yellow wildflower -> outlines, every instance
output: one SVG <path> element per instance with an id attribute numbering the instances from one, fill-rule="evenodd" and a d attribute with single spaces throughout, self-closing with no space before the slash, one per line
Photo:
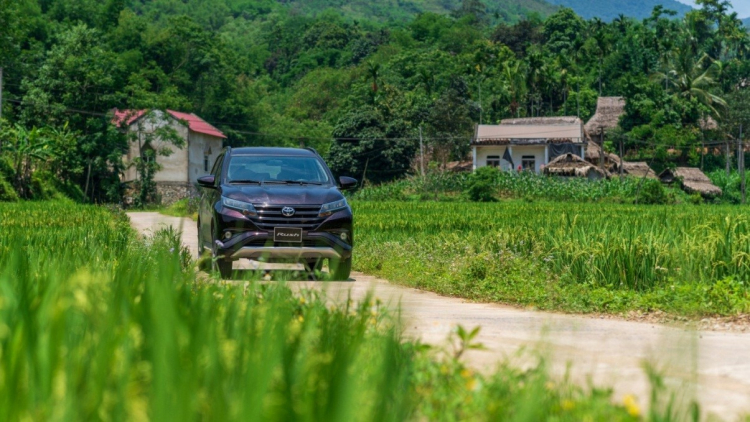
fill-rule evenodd
<path id="1" fill-rule="evenodd" d="M 640 415 L 640 409 L 634 396 L 629 394 L 624 397 L 623 402 L 627 412 L 630 416 L 636 417 Z"/>
<path id="2" fill-rule="evenodd" d="M 574 401 L 569 399 L 566 399 L 562 401 L 561 406 L 563 410 L 568 411 L 573 410 L 575 407 L 575 403 Z"/>

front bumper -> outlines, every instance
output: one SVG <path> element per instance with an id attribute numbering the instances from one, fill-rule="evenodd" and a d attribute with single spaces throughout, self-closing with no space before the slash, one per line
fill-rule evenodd
<path id="1" fill-rule="evenodd" d="M 308 260 L 320 258 L 351 259 L 353 246 L 352 217 L 350 210 L 343 210 L 335 213 L 314 227 L 302 230 L 302 239 L 300 243 L 282 242 L 274 242 L 273 231 L 265 227 L 260 228 L 240 212 L 232 209 L 223 207 L 217 202 L 216 207 L 218 228 L 215 239 L 217 256 L 223 256 L 225 260 L 232 261 L 243 258 L 269 261 L 278 260 Z M 347 241 L 341 240 L 340 232 L 345 232 L 349 235 Z M 226 232 L 231 232 L 232 236 L 228 239 L 223 238 Z"/>
<path id="2" fill-rule="evenodd" d="M 340 259 L 344 256 L 335 249 L 330 247 L 312 247 L 275 246 L 271 247 L 242 247 L 231 255 L 232 260 L 244 258 L 258 260 L 279 259 L 290 260 L 335 258 Z"/>
<path id="3" fill-rule="evenodd" d="M 332 258 L 337 259 L 349 259 L 352 255 L 352 246 L 343 241 L 332 233 L 328 232 L 303 232 L 302 243 L 273 242 L 273 233 L 259 231 L 241 232 L 225 242 L 216 239 L 217 255 L 224 256 L 225 260 L 249 259 L 262 260 L 291 260 Z"/>

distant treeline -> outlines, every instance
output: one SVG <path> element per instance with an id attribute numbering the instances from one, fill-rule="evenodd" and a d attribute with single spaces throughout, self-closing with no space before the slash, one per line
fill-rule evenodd
<path id="1" fill-rule="evenodd" d="M 0 65 L 4 67 L 3 160 L 0 170 L 6 180 L 17 178 L 18 153 L 32 172 L 41 169 L 58 181 L 78 187 L 88 199 L 116 202 L 123 191 L 118 176 L 126 140 L 108 121 L 111 108 L 167 108 L 194 112 L 227 133 L 229 145 L 308 145 L 325 154 L 336 172 L 361 175 L 366 165 L 371 182 L 391 180 L 406 174 L 417 149 L 420 126 L 432 160 L 443 161 L 465 157 L 475 122 L 492 123 L 509 116 L 593 115 L 598 96 L 626 96 L 628 103 L 620 134 L 641 142 L 624 145 L 628 151 L 659 156 L 667 148 L 685 151 L 678 161 L 696 161 L 689 147 L 705 140 L 737 136 L 739 122 L 749 125 L 750 38 L 739 20 L 718 0 L 702 1 L 702 8 L 677 19 L 658 7 L 648 19 L 584 20 L 569 9 L 545 9 L 532 3 L 464 1 L 450 12 L 436 2 L 425 0 L 389 6 L 397 16 L 368 18 L 348 3 L 318 0 L 319 9 L 299 2 L 220 0 L 106 0 L 0 0 Z M 31 152 L 42 138 L 56 145 L 53 155 L 36 158 Z M 45 136 L 18 141 L 20 134 L 32 133 L 34 128 L 44 128 Z M 711 115 L 719 124 L 708 130 L 698 123 Z M 65 135 L 63 144 L 55 144 L 48 130 Z M 499 11 L 504 3 L 516 11 L 505 16 Z"/>

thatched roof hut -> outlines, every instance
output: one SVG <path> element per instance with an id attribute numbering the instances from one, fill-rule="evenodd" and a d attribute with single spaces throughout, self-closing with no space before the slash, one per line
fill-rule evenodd
<path id="1" fill-rule="evenodd" d="M 450 161 L 452 162 L 447 162 L 445 166 L 445 170 L 453 172 L 471 172 L 473 169 L 473 161 Z"/>
<path id="2" fill-rule="evenodd" d="M 582 125 L 582 122 L 580 118 L 573 116 L 554 116 L 552 117 L 547 117 L 513 118 L 502 119 L 500 123 L 502 125 L 512 125 L 535 126 L 558 125 L 564 126 L 575 125 Z"/>
<path id="3" fill-rule="evenodd" d="M 544 169 L 544 174 L 566 177 L 585 177 L 591 180 L 597 180 L 609 177 L 607 172 L 593 165 L 574 154 L 568 153 L 559 156 L 547 164 Z"/>
<path id="4" fill-rule="evenodd" d="M 659 179 L 664 183 L 670 184 L 676 182 L 680 183 L 682 187 L 686 192 L 691 193 L 697 192 L 706 197 L 718 196 L 722 194 L 722 190 L 716 186 L 712 184 L 711 180 L 698 168 L 678 167 L 679 168 L 665 170 L 659 175 Z"/>
<path id="5" fill-rule="evenodd" d="M 601 129 L 608 130 L 618 127 L 620 117 L 625 113 L 625 99 L 622 97 L 599 97 L 597 103 L 597 109 L 595 115 L 585 124 L 585 130 L 592 136 L 599 134 Z"/>
<path id="6" fill-rule="evenodd" d="M 655 172 L 650 168 L 646 162 L 622 162 L 623 174 L 631 176 L 639 177 L 643 178 L 644 177 L 652 179 L 656 179 L 658 178 Z"/>
<path id="7" fill-rule="evenodd" d="M 604 166 L 607 171 L 614 172 L 619 171 L 619 167 L 621 160 L 619 156 L 605 151 L 603 152 L 601 146 L 593 142 L 588 142 L 585 155 L 585 160 L 594 165 L 599 166 L 602 152 L 604 155 Z"/>

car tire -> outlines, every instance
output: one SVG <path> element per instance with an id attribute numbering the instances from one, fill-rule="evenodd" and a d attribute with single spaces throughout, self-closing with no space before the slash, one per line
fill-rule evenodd
<path id="1" fill-rule="evenodd" d="M 332 281 L 347 281 L 350 277 L 352 262 L 351 258 L 342 259 L 338 259 L 330 258 L 329 261 L 329 269 Z"/>

